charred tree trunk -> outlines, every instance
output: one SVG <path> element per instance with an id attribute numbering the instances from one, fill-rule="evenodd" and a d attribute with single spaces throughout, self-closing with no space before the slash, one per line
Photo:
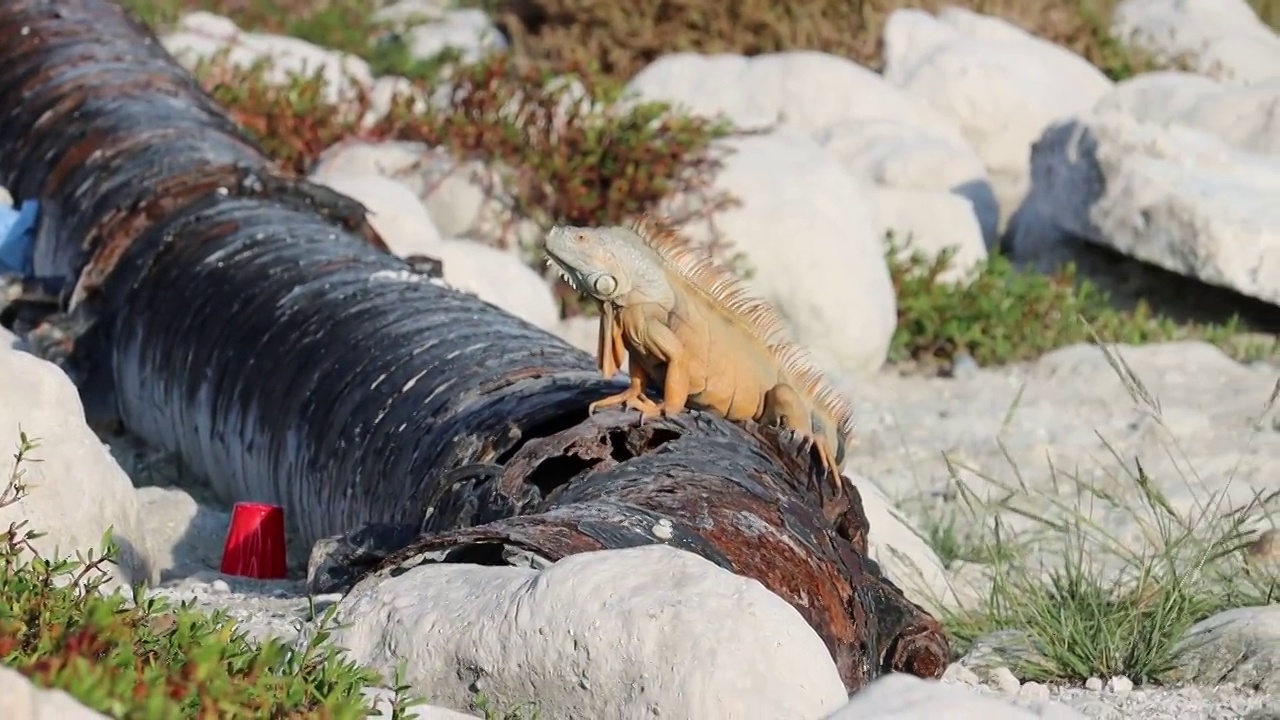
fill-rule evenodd
<path id="1" fill-rule="evenodd" d="M 148 31 L 108 0 L 10 0 L 0 7 L 0 181 L 17 199 L 38 198 L 43 205 L 36 247 L 36 275 L 68 278 L 55 303 L 29 334 L 74 377 L 89 406 L 115 410 L 126 428 L 154 445 L 177 452 L 224 497 L 281 503 L 305 543 L 377 523 L 407 528 L 373 575 L 424 562 L 551 562 L 577 552 L 663 542 L 758 580 L 796 607 L 825 641 L 851 690 L 889 669 L 937 678 L 947 662 L 947 644 L 936 621 L 902 595 L 866 556 L 867 521 L 856 492 L 834 528 L 822 519 L 820 463 L 792 436 L 695 412 L 639 424 L 635 415 L 615 410 L 587 418 L 586 404 L 619 387 L 599 377 L 590 356 L 474 297 L 447 289 L 386 252 L 357 203 L 280 173 L 174 62 Z"/>

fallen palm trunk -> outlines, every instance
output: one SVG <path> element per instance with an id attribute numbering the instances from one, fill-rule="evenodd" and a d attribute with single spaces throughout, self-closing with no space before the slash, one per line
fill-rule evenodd
<path id="1" fill-rule="evenodd" d="M 731 571 L 755 578 L 790 602 L 823 637 L 848 688 L 860 687 L 886 669 L 937 678 L 946 667 L 947 649 L 936 622 L 904 598 L 866 555 L 867 520 L 859 500 L 841 516 L 834 532 L 808 500 L 809 489 L 823 487 L 822 465 L 798 450 L 800 442 L 755 425 L 741 427 L 700 412 L 639 424 L 605 412 L 552 435 L 527 441 L 499 467 L 479 465 L 459 469 L 447 483 L 437 483 L 425 534 L 383 562 L 371 580 L 431 561 L 542 566 L 576 553 L 661 542 L 693 552 Z M 471 507 L 514 507 L 516 515 L 484 524 Z"/>
<path id="2" fill-rule="evenodd" d="M 851 689 L 890 668 L 936 678 L 947 663 L 947 646 L 937 622 L 904 597 L 866 556 L 866 519 L 856 498 L 834 529 L 821 519 L 815 456 L 799 451 L 793 438 L 695 413 L 638 425 L 635 416 L 618 411 L 587 418 L 585 404 L 618 387 L 600 378 L 590 358 L 557 338 L 468 295 L 440 287 L 384 251 L 356 204 L 278 173 L 142 29 L 107 0 L 13 0 L 0 7 L 0 182 L 18 198 L 39 198 L 43 208 L 35 249 L 35 274 L 68 278 L 54 312 L 32 334 L 66 339 L 57 349 L 85 396 L 111 399 L 125 427 L 159 448 L 175 451 L 225 498 L 280 502 L 305 543 L 375 523 L 418 526 L 426 532 L 386 561 L 380 572 L 411 565 L 436 551 L 448 562 L 549 562 L 577 552 L 661 542 L 681 547 L 764 584 L 797 608 L 825 641 Z"/>

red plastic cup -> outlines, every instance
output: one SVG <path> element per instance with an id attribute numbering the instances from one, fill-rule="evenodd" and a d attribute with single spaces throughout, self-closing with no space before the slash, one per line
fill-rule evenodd
<path id="1" fill-rule="evenodd" d="M 282 506 L 261 503 L 240 502 L 234 505 L 230 524 L 224 545 L 224 550 L 220 570 L 225 574 L 263 579 L 278 579 L 286 577 L 286 547 L 284 529 L 284 515 Z"/>

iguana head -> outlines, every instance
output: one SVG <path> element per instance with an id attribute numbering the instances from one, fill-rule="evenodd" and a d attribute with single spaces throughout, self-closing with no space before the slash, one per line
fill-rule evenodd
<path id="1" fill-rule="evenodd" d="M 633 229 L 621 226 L 599 227 L 583 227 L 561 225 L 552 227 L 546 236 L 545 245 L 549 265 L 556 267 L 574 289 L 601 302 L 623 307 L 647 303 L 658 303 L 670 308 L 673 301 L 673 293 L 660 258 Z"/>

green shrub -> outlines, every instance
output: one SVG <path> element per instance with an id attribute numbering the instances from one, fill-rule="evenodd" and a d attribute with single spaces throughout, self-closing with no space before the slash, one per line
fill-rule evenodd
<path id="1" fill-rule="evenodd" d="M 449 150 L 459 159 L 483 161 L 506 171 L 505 185 L 514 196 L 516 214 L 545 223 L 554 221 L 587 224 L 615 223 L 633 217 L 671 194 L 702 197 L 704 213 L 727 206 L 729 198 L 711 191 L 708 185 L 720 163 L 711 143 L 736 132 L 726 123 L 681 115 L 662 102 L 630 102 L 616 85 L 588 72 L 570 73 L 576 84 L 510 62 L 509 56 L 499 54 L 475 64 L 456 66 L 448 102 L 432 103 L 423 111 L 408 94 L 397 96 L 387 117 L 365 128 L 358 122 L 370 108 L 370 98 L 360 97 L 346 107 L 334 107 L 323 98 L 325 83 L 320 73 L 297 77 L 285 86 L 263 80 L 263 67 L 237 68 L 216 59 L 195 69 L 205 88 L 277 159 L 297 172 L 306 173 L 322 151 L 342 138 L 419 141 Z M 580 93 L 590 102 L 574 102 Z M 420 82 L 424 93 L 433 88 Z"/>
<path id="2" fill-rule="evenodd" d="M 1149 56 L 1123 46 L 1109 34 L 1110 20 L 1120 0 L 817 0 L 746 0 L 732 4 L 707 0 L 658 0 L 630 5 L 600 0 L 460 0 L 464 4 L 487 9 L 512 41 L 516 54 L 550 70 L 571 66 L 595 68 L 612 79 L 625 81 L 658 56 L 674 51 L 729 52 L 749 55 L 788 50 L 817 50 L 850 58 L 874 70 L 883 68 L 882 39 L 884 25 L 891 12 L 905 7 L 933 12 L 953 5 L 1000 18 L 1082 56 L 1115 80 L 1159 67 Z M 167 26 L 183 11 L 201 9 L 228 16 L 244 29 L 285 34 L 366 57 L 378 69 L 414 76 L 414 64 L 396 43 L 385 43 L 385 28 L 370 20 L 372 0 L 121 0 L 153 25 Z M 1280 29 L 1280 0 L 1248 0 L 1263 22 Z"/>
<path id="3" fill-rule="evenodd" d="M 958 6 L 1002 18 L 1036 35 L 1073 50 L 1115 78 L 1151 67 L 1150 62 L 1121 48 L 1108 34 L 1109 19 L 1119 0 L 921 0 L 746 0 L 729 4 L 712 0 L 666 0 L 630 5 L 592 0 L 472 0 L 472 4 L 491 10 L 513 42 L 516 51 L 550 68 L 569 62 L 593 63 L 610 76 L 626 80 L 658 56 L 673 51 L 728 52 L 752 55 L 785 50 L 816 50 L 847 57 L 878 71 L 883 65 L 881 38 L 886 20 L 895 9 L 912 8 L 935 12 L 947 6 Z"/>
<path id="4" fill-rule="evenodd" d="M 555 222 L 589 225 L 621 223 L 651 209 L 664 198 L 678 196 L 695 200 L 694 218 L 707 216 L 734 204 L 734 199 L 710 186 L 722 160 L 712 142 L 740 133 L 727 123 L 686 116 L 659 102 L 636 102 L 622 94 L 620 86 L 587 70 L 568 75 L 574 82 L 512 63 L 509 55 L 499 54 L 473 64 L 452 66 L 450 101 L 422 106 L 406 93 L 393 99 L 390 112 L 372 125 L 361 125 L 372 99 L 362 94 L 344 107 L 334 106 L 324 98 L 325 81 L 319 73 L 296 77 L 284 86 L 263 79 L 265 64 L 241 69 L 216 58 L 197 67 L 195 73 L 209 93 L 280 163 L 299 174 L 307 173 L 321 152 L 343 138 L 416 141 L 447 149 L 456 159 L 480 161 L 495 171 L 510 201 L 506 230 L 514 231 L 517 220 L 528 218 L 544 228 Z M 582 299 L 558 276 L 551 283 L 567 314 L 586 311 Z M 531 265 L 542 267 L 536 247 L 523 248 Z M 433 89 L 431 82 L 419 79 L 414 84 L 424 95 Z M 509 245 L 513 236 L 507 232 L 497 242 Z"/>
<path id="5" fill-rule="evenodd" d="M 1238 316 L 1218 325 L 1181 324 L 1155 313 L 1147 303 L 1140 301 L 1132 312 L 1113 307 L 1107 294 L 1087 279 L 1077 277 L 1075 266 L 1068 265 L 1059 273 L 1049 275 L 1019 270 L 1006 256 L 992 255 L 957 282 L 941 282 L 938 278 L 952 268 L 955 252 L 951 247 L 931 258 L 890 234 L 886 239 L 886 254 L 898 304 L 898 322 L 890 350 L 891 362 L 911 361 L 927 368 L 949 365 L 957 355 L 966 354 L 982 366 L 1032 359 L 1055 348 L 1090 341 L 1095 333 L 1103 342 L 1137 344 L 1197 337 L 1217 344 L 1239 359 L 1275 356 L 1276 342 L 1235 343 L 1242 326 Z"/>
<path id="6" fill-rule="evenodd" d="M 185 603 L 174 607 L 160 598 L 144 598 L 141 587 L 135 588 L 132 601 L 119 593 L 103 594 L 107 566 L 119 550 L 106 533 L 102 553 L 52 560 L 37 553 L 31 543 L 42 534 L 26 528 L 25 521 L 11 524 L 0 536 L 0 662 L 30 678 L 38 686 L 64 689 L 83 704 L 110 716 L 155 719 L 247 717 L 338 720 L 368 716 L 360 690 L 379 683 L 378 674 L 341 659 L 335 647 L 325 645 L 333 608 L 306 647 L 297 650 L 273 639 L 261 644 L 249 640 L 224 613 L 203 614 Z M 27 494 L 23 473 L 36 444 L 23 433 L 13 472 L 0 496 L 0 506 L 12 505 Z M 405 709 L 416 702 L 397 696 L 393 715 L 403 718 Z"/>

